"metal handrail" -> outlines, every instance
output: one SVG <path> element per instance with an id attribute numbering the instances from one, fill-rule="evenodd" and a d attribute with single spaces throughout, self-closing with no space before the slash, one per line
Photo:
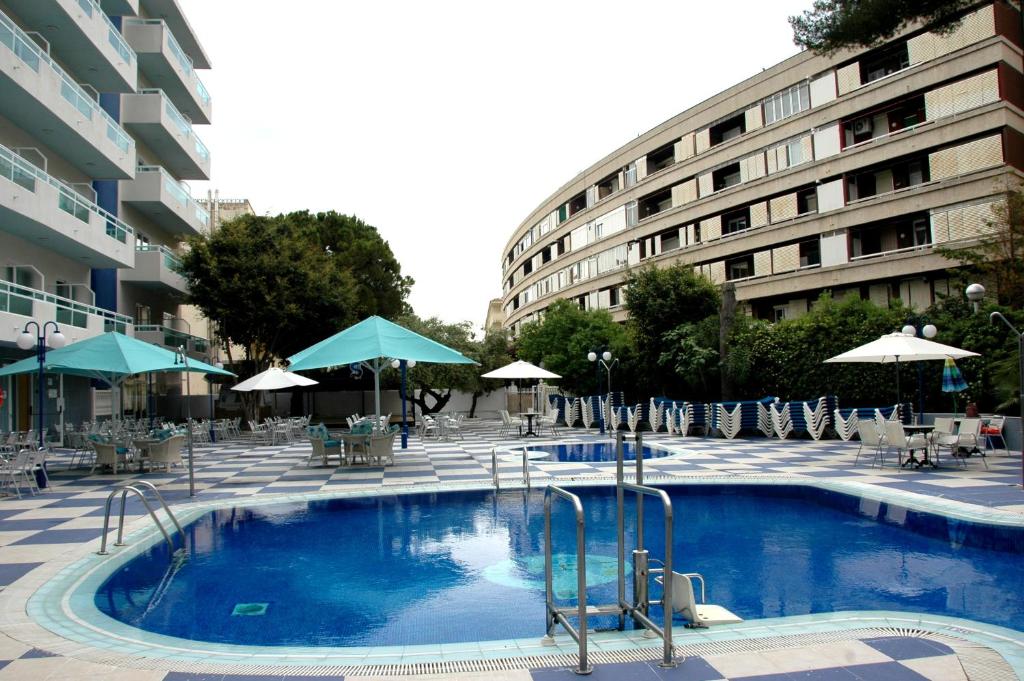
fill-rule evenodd
<path id="1" fill-rule="evenodd" d="M 616 473 L 618 572 L 618 594 L 620 607 L 639 623 L 663 639 L 663 658 L 659 666 L 667 669 L 678 665 L 673 658 L 672 637 L 672 580 L 666 577 L 671 575 L 673 566 L 672 551 L 674 515 L 671 500 L 667 493 L 663 490 L 643 485 L 642 433 L 635 433 L 636 465 L 636 483 L 627 483 L 624 478 L 624 434 L 616 430 Z M 648 608 L 651 602 L 648 595 L 648 579 L 650 574 L 647 555 L 644 545 L 644 528 L 643 499 L 644 495 L 659 498 L 663 505 L 665 534 L 664 578 L 662 603 L 664 616 L 663 623 L 660 627 L 648 617 Z M 624 494 L 627 490 L 637 493 L 636 508 L 637 527 L 636 532 L 636 548 L 633 553 L 634 583 L 634 603 L 628 603 L 625 598 L 625 557 Z"/>
<path id="2" fill-rule="evenodd" d="M 500 490 L 500 486 L 498 469 L 497 462 L 496 448 L 492 447 L 491 457 L 492 463 L 492 474 L 493 484 L 496 490 Z"/>
<path id="3" fill-rule="evenodd" d="M 173 541 L 142 491 L 134 485 L 127 485 L 114 490 L 108 495 L 105 503 L 104 518 L 100 549 L 97 555 L 108 555 L 106 547 L 112 503 L 115 496 L 121 494 L 121 499 L 118 526 L 118 532 L 115 546 L 123 546 L 124 521 L 127 495 L 131 492 L 138 496 L 167 543 L 172 561 L 176 554 Z M 153 491 L 162 507 L 182 537 L 182 549 L 185 545 L 185 535 L 182 528 L 169 508 L 161 494 L 151 482 L 141 481 L 135 481 L 135 485 L 140 485 Z"/>
<path id="4" fill-rule="evenodd" d="M 587 641 L 586 571 L 585 550 L 585 520 L 581 500 L 577 495 L 555 486 L 548 486 L 545 491 L 544 509 L 545 519 L 545 550 L 546 628 L 547 636 L 552 637 L 556 624 L 561 624 L 567 632 L 579 645 L 579 664 L 575 672 L 581 675 L 591 674 L 592 670 L 588 662 Z M 569 610 L 556 607 L 554 603 L 552 559 L 551 514 L 551 505 L 553 496 L 558 496 L 570 501 L 573 505 L 576 517 L 577 553 L 577 605 L 578 629 L 574 628 L 566 615 Z"/>
<path id="5" fill-rule="evenodd" d="M 522 455 L 523 481 L 528 491 L 531 487 L 531 483 L 529 467 L 528 450 L 524 445 Z"/>

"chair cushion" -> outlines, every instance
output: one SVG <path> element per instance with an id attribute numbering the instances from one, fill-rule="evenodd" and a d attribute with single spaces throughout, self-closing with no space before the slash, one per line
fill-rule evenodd
<path id="1" fill-rule="evenodd" d="M 341 445 L 341 441 L 337 440 L 324 440 L 324 447 L 338 447 Z"/>
<path id="2" fill-rule="evenodd" d="M 128 453 L 128 449 L 124 447 L 116 447 L 115 451 L 116 451 L 117 454 L 126 454 Z"/>
<path id="3" fill-rule="evenodd" d="M 1001 429 L 997 427 L 991 426 L 982 426 L 980 432 L 983 434 L 994 434 L 996 435 L 1001 434 Z"/>
<path id="4" fill-rule="evenodd" d="M 373 428 L 373 424 L 370 422 L 362 422 L 354 425 L 351 429 L 351 434 L 368 434 L 372 433 Z"/>

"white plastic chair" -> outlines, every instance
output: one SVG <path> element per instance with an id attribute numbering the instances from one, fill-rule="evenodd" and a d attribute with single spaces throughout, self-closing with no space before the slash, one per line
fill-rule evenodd
<path id="1" fill-rule="evenodd" d="M 722 606 L 705 603 L 705 590 L 703 577 L 698 573 L 680 573 L 672 571 L 671 575 L 672 579 L 672 610 L 686 619 L 690 627 L 704 628 L 711 625 L 737 623 L 744 621 L 733 613 Z M 693 578 L 700 582 L 701 590 L 701 602 L 697 602 L 695 596 L 692 583 Z M 657 576 L 656 581 L 663 584 L 663 576 Z"/>

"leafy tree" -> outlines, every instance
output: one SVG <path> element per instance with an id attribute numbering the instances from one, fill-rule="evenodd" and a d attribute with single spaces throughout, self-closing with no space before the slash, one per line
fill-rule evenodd
<path id="1" fill-rule="evenodd" d="M 999 304 L 1018 309 L 1024 304 L 1024 192 L 1019 188 L 1007 193 L 1004 201 L 997 204 L 994 209 L 994 219 L 988 223 L 988 231 L 975 243 L 966 247 L 955 248 L 945 247 L 935 249 L 942 255 L 951 260 L 968 264 L 973 272 L 986 282 L 993 285 Z"/>
<path id="2" fill-rule="evenodd" d="M 873 47 L 882 44 L 912 23 L 921 22 L 927 29 L 941 33 L 948 33 L 958 26 L 963 11 L 976 4 L 976 0 L 814 0 L 813 9 L 788 19 L 794 31 L 794 43 L 823 55 L 830 55 L 844 48 Z"/>
<path id="3" fill-rule="evenodd" d="M 227 343 L 230 362 L 241 365 L 241 379 L 266 369 L 275 358 L 284 358 L 374 313 L 393 318 L 407 307 L 404 302 L 413 281 L 401 275 L 400 265 L 376 229 L 354 218 L 333 212 L 313 214 L 305 211 L 275 216 L 240 216 L 211 233 L 189 238 L 187 251 L 182 255 L 180 271 L 189 285 L 188 301 L 218 325 L 220 339 Z M 231 358 L 231 344 L 243 347 L 245 358 Z M 243 395 L 243 402 L 251 415 L 255 403 Z"/>
<path id="4" fill-rule="evenodd" d="M 717 316 L 721 302 L 719 291 L 715 285 L 682 263 L 659 269 L 652 264 L 632 270 L 626 277 L 625 306 L 630 314 L 627 323 L 638 360 L 635 368 L 642 390 L 649 393 L 670 394 L 702 386 L 701 396 L 706 396 L 709 384 L 709 372 L 717 370 L 718 343 L 717 332 Z M 687 358 L 682 355 L 681 346 L 686 346 L 694 356 Z"/>
<path id="5" fill-rule="evenodd" d="M 480 366 L 472 364 L 449 364 L 419 363 L 407 372 L 408 398 L 425 414 L 432 414 L 443 410 L 449 402 L 454 390 L 473 392 L 480 372 Z M 472 359 L 476 359 L 477 345 L 473 340 L 472 325 L 468 322 L 446 323 L 436 318 L 423 319 L 410 314 L 399 319 L 398 323 L 411 330 L 451 348 Z M 421 392 L 416 395 L 416 388 Z"/>
<path id="6" fill-rule="evenodd" d="M 628 365 L 631 353 L 625 329 L 613 321 L 610 314 L 603 310 L 582 311 L 575 303 L 563 299 L 553 302 L 546 310 L 542 320 L 524 326 L 519 338 L 518 356 L 562 376 L 558 384 L 566 391 L 580 395 L 598 394 L 606 390 L 604 378 L 600 377 L 594 364 L 586 358 L 590 351 L 609 350 L 624 365 Z M 628 377 L 624 384 L 630 385 Z"/>
<path id="7" fill-rule="evenodd" d="M 840 396 L 844 406 L 873 406 L 895 403 L 895 368 L 889 365 L 861 364 L 823 364 L 824 360 L 901 328 L 907 313 L 900 307 L 882 308 L 853 296 L 837 301 L 823 293 L 806 316 L 773 324 L 750 320 L 736 324 L 729 340 L 730 351 L 724 368 L 734 373 L 735 384 L 742 386 L 744 399 L 773 395 L 783 400 L 805 400 L 829 394 Z"/>
<path id="8" fill-rule="evenodd" d="M 495 327 L 488 330 L 483 340 L 476 344 L 473 357 L 479 364 L 476 368 L 474 379 L 471 383 L 472 397 L 472 403 L 469 416 L 474 418 L 477 401 L 480 397 L 501 387 L 502 382 L 494 379 L 485 379 L 480 377 L 483 374 L 506 365 L 515 359 L 507 332 L 499 328 Z"/>

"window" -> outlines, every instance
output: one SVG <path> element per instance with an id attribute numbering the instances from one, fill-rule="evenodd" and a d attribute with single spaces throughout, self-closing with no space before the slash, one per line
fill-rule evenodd
<path id="1" fill-rule="evenodd" d="M 721 168 L 712 172 L 713 188 L 714 192 L 739 184 L 741 180 L 740 164 L 737 162 Z"/>
<path id="2" fill-rule="evenodd" d="M 928 218 L 921 217 L 911 220 L 899 225 L 897 229 L 897 248 L 901 249 L 918 247 L 927 245 L 931 243 L 931 232 Z"/>
<path id="3" fill-rule="evenodd" d="M 138 250 L 147 250 L 150 243 L 150 240 L 148 236 L 136 230 L 135 234 L 136 248 Z"/>
<path id="4" fill-rule="evenodd" d="M 641 220 L 652 216 L 671 207 L 672 203 L 671 194 L 671 189 L 666 189 L 647 196 L 640 200 L 639 205 L 639 216 Z"/>
<path id="5" fill-rule="evenodd" d="M 638 220 L 638 205 L 636 201 L 633 201 L 626 204 L 625 209 L 626 223 L 627 227 L 637 226 Z"/>
<path id="6" fill-rule="evenodd" d="M 744 231 L 750 226 L 750 215 L 749 206 L 745 208 L 722 215 L 722 231 L 723 235 Z"/>
<path id="7" fill-rule="evenodd" d="M 860 60 L 861 82 L 865 84 L 879 79 L 909 67 L 909 56 L 906 40 L 898 44 L 890 46 L 870 54 Z"/>
<path id="8" fill-rule="evenodd" d="M 787 318 L 787 305 L 777 305 L 773 307 L 772 320 L 774 322 L 778 322 L 782 321 Z"/>
<path id="9" fill-rule="evenodd" d="M 789 166 L 794 166 L 802 163 L 809 159 L 804 158 L 802 141 L 799 139 L 795 139 L 786 144 L 788 163 Z"/>
<path id="10" fill-rule="evenodd" d="M 726 261 L 726 280 L 730 280 L 745 279 L 754 275 L 753 255 L 747 255 Z"/>
<path id="11" fill-rule="evenodd" d="M 624 183 L 626 189 L 636 184 L 637 180 L 636 162 L 632 162 L 623 169 L 624 175 Z"/>
<path id="12" fill-rule="evenodd" d="M 729 140 L 741 136 L 745 131 L 745 114 L 741 112 L 714 125 L 709 129 L 710 139 L 710 145 L 715 146 Z"/>
<path id="13" fill-rule="evenodd" d="M 541 253 L 542 257 L 542 264 L 546 264 L 552 260 L 552 252 L 551 254 L 552 247 L 548 246 L 543 249 Z"/>
<path id="14" fill-rule="evenodd" d="M 674 147 L 673 143 L 647 154 L 647 174 L 650 175 L 670 166 L 675 163 Z"/>
<path id="15" fill-rule="evenodd" d="M 664 252 L 678 249 L 680 247 L 679 230 L 678 228 L 674 228 L 661 234 L 661 251 Z"/>
<path id="16" fill-rule="evenodd" d="M 585 192 L 577 195 L 571 199 L 568 204 L 568 216 L 572 216 L 587 208 Z"/>
<path id="17" fill-rule="evenodd" d="M 819 238 L 799 243 L 799 248 L 800 268 L 807 267 L 816 266 L 821 264 L 820 251 L 820 239 Z"/>
<path id="18" fill-rule="evenodd" d="M 817 196 L 816 189 L 812 187 L 801 191 L 797 193 L 797 211 L 799 215 L 817 212 Z"/>
<path id="19" fill-rule="evenodd" d="M 774 94 L 764 100 L 763 105 L 765 125 L 770 124 L 810 108 L 809 85 L 806 81 Z"/>
<path id="20" fill-rule="evenodd" d="M 135 321 L 136 325 L 147 325 L 151 323 L 151 307 L 144 305 L 136 304 Z"/>
<path id="21" fill-rule="evenodd" d="M 619 190 L 619 181 L 618 172 L 597 183 L 597 199 L 601 200 L 611 195 Z"/>
<path id="22" fill-rule="evenodd" d="M 533 270 L 533 266 L 532 259 L 529 259 L 524 262 L 522 267 L 524 276 L 530 274 Z"/>
<path id="23" fill-rule="evenodd" d="M 927 161 L 923 159 L 916 159 L 904 163 L 900 163 L 893 167 L 893 189 L 896 190 L 918 185 L 928 181 L 929 177 L 929 167 Z"/>

